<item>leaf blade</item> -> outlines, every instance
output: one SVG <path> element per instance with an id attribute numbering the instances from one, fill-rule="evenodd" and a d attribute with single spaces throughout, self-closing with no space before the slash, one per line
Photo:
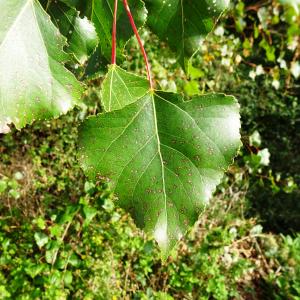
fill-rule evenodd
<path id="1" fill-rule="evenodd" d="M 105 111 L 110 111 L 114 110 L 121 109 L 127 105 L 136 101 L 142 97 L 148 92 L 149 88 L 149 81 L 134 74 L 125 71 L 119 67 L 115 65 L 110 65 L 108 72 L 103 82 L 102 86 L 101 95 L 102 101 Z"/>
<path id="2" fill-rule="evenodd" d="M 84 64 L 97 47 L 99 40 L 94 26 L 92 22 L 85 17 L 80 17 L 78 11 L 74 8 L 69 7 L 63 3 L 57 2 L 49 5 L 48 10 L 47 10 L 51 16 L 53 21 L 59 29 L 62 34 L 67 38 L 68 42 L 67 52 L 73 54 L 77 60 L 80 64 Z"/>
<path id="3" fill-rule="evenodd" d="M 212 30 L 215 23 L 221 14 L 229 5 L 229 0 L 208 0 L 202 1 L 180 0 L 168 0 L 164 1 L 156 0 L 145 0 L 147 11 L 148 9 L 148 24 L 151 30 L 161 38 L 161 39 L 166 41 L 172 49 L 176 52 L 178 59 L 182 66 L 185 66 L 185 59 L 188 59 L 198 50 L 201 39 L 207 35 Z"/>
<path id="4" fill-rule="evenodd" d="M 60 35 L 57 29 L 51 22 L 49 17 L 38 2 L 35 0 L 10 1 L 6 0 L 1 2 L 0 9 L 0 110 L 0 132 L 9 132 L 8 124 L 13 123 L 19 129 L 32 122 L 38 119 L 46 119 L 58 116 L 65 113 L 78 103 L 82 90 L 81 86 L 73 75 L 64 66 L 67 56 L 63 49 L 65 42 L 64 38 Z"/>
<path id="5" fill-rule="evenodd" d="M 155 93 L 149 92 L 138 100 L 126 106 L 122 109 L 92 117 L 85 121 L 79 131 L 79 160 L 82 167 L 89 178 L 94 179 L 98 176 L 108 180 L 112 189 L 118 197 L 118 204 L 131 213 L 138 226 L 153 234 L 165 256 L 175 246 L 178 240 L 195 221 L 209 199 L 222 177 L 224 172 L 231 162 L 240 144 L 239 127 L 240 129 L 239 107 L 234 97 L 217 94 L 198 96 L 189 101 L 184 101 L 181 95 L 159 91 Z"/>

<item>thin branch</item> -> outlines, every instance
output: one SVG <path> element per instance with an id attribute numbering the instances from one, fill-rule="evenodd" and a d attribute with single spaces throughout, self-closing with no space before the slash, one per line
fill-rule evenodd
<path id="1" fill-rule="evenodd" d="M 112 64 L 116 64 L 116 47 L 117 29 L 117 18 L 118 4 L 118 0 L 115 0 L 114 9 L 113 23 L 112 34 L 112 51 L 111 62 Z"/>
<path id="2" fill-rule="evenodd" d="M 149 61 L 145 50 L 140 36 L 138 30 L 136 26 L 128 4 L 127 0 L 123 0 L 124 7 L 126 11 L 132 28 L 139 44 L 141 51 L 143 55 L 146 66 L 147 76 L 148 79 L 150 84 L 150 89 L 153 90 L 153 83 L 152 76 L 151 74 Z"/>

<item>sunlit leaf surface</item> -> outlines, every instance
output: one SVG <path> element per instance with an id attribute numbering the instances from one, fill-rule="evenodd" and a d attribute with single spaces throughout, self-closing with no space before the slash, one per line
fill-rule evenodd
<path id="1" fill-rule="evenodd" d="M 21 128 L 35 120 L 56 117 L 66 112 L 74 106 L 80 98 L 81 92 L 81 87 L 74 76 L 64 67 L 64 63 L 67 59 L 67 54 L 62 50 L 65 45 L 65 40 L 61 35 L 56 27 L 51 23 L 50 19 L 37 0 L 2 0 L 0 3 L 0 133 L 9 131 L 8 124 L 13 123 L 17 128 Z"/>
<path id="2" fill-rule="evenodd" d="M 120 109 L 88 118 L 80 128 L 79 139 L 79 156 L 80 162 L 86 174 L 92 179 L 99 177 L 108 181 L 112 189 L 118 198 L 119 205 L 131 213 L 138 226 L 153 234 L 165 255 L 172 249 L 180 237 L 184 235 L 189 226 L 194 224 L 222 177 L 224 172 L 231 162 L 240 144 L 239 127 L 240 129 L 239 107 L 234 97 L 217 94 L 212 94 L 195 97 L 189 101 L 184 101 L 181 95 L 159 91 L 153 92 L 148 91 L 139 100 Z M 111 88 L 115 90 L 124 89 L 127 76 L 129 80 L 127 84 L 131 84 L 130 74 L 122 76 L 123 83 L 112 80 Z M 105 91 L 103 102 L 110 103 L 111 106 L 117 105 L 117 97 L 105 99 L 110 94 Z M 140 77 L 140 86 L 144 85 L 144 79 Z"/>

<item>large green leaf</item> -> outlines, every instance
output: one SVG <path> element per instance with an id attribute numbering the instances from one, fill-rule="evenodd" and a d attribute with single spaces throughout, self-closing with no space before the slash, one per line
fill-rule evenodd
<path id="1" fill-rule="evenodd" d="M 87 61 L 88 57 L 93 53 L 98 44 L 98 37 L 94 26 L 92 22 L 85 17 L 80 17 L 79 12 L 75 9 L 71 8 L 64 4 L 59 2 L 52 2 L 48 7 L 48 12 L 52 17 L 53 22 L 54 22 L 64 36 L 67 37 L 69 47 L 68 45 L 67 51 L 73 54 L 76 58 L 79 63 L 82 64 Z"/>
<path id="2" fill-rule="evenodd" d="M 177 241 L 195 221 L 212 194 L 234 156 L 240 143 L 239 127 L 240 129 L 239 107 L 234 97 L 217 94 L 212 94 L 194 97 L 189 101 L 184 101 L 181 95 L 157 91 L 153 93 L 145 89 L 145 94 L 137 101 L 121 109 L 91 117 L 84 122 L 79 131 L 79 160 L 86 174 L 92 179 L 99 177 L 107 180 L 118 198 L 119 205 L 131 213 L 138 225 L 153 234 L 165 255 L 174 247 Z M 124 84 L 128 75 L 123 75 L 123 83 L 111 81 L 114 89 L 119 90 L 124 89 Z M 144 79 L 140 78 L 139 86 L 143 86 Z M 123 97 L 126 93 L 120 94 L 121 102 Z M 108 93 L 104 93 L 102 97 L 107 97 Z M 110 99 L 101 99 L 109 103 Z"/>
<path id="3" fill-rule="evenodd" d="M 81 95 L 81 87 L 74 76 L 63 65 L 68 56 L 62 50 L 65 43 L 65 39 L 60 34 L 55 26 L 51 23 L 50 18 L 43 9 L 37 0 L 0 0 L 0 132 L 5 132 L 9 131 L 8 123 L 14 123 L 17 128 L 21 128 L 36 119 L 42 119 L 56 117 L 63 113 L 65 113 L 76 104 Z"/>
<path id="4" fill-rule="evenodd" d="M 148 12 L 148 23 L 152 31 L 162 39 L 165 40 L 176 53 L 181 64 L 185 66 L 185 58 L 189 58 L 198 50 L 201 39 L 207 35 L 212 30 L 216 20 L 220 15 L 224 9 L 228 7 L 230 0 L 203 0 L 199 1 L 191 0 L 145 0 L 146 5 Z"/>

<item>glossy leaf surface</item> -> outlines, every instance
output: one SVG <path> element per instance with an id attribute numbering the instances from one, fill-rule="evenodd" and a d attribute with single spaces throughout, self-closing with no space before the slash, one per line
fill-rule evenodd
<path id="1" fill-rule="evenodd" d="M 130 212 L 140 227 L 153 234 L 165 256 L 172 249 L 178 240 L 195 221 L 220 181 L 224 172 L 231 162 L 240 144 L 239 127 L 240 129 L 239 107 L 234 97 L 217 94 L 198 96 L 189 101 L 184 101 L 181 95 L 159 91 L 154 93 L 148 92 L 139 100 L 121 109 L 91 117 L 85 121 L 80 130 L 79 137 L 79 157 L 81 165 L 89 178 L 94 179 L 98 176 L 102 179 L 106 179 L 117 196 L 119 205 Z M 123 89 L 116 83 L 112 83 L 115 89 Z"/>
<path id="2" fill-rule="evenodd" d="M 227 8 L 230 0 L 203 0 L 199 1 L 191 0 L 145 0 L 146 5 L 148 12 L 148 23 L 152 31 L 162 39 L 165 40 L 176 53 L 181 64 L 184 65 L 185 58 L 189 58 L 198 50 L 200 42 L 213 28 L 214 24 L 225 8 Z"/>
<path id="3" fill-rule="evenodd" d="M 74 76 L 64 67 L 64 63 L 67 59 L 67 54 L 62 50 L 65 45 L 65 40 L 51 22 L 49 17 L 38 2 L 34 0 L 2 0 L 0 3 L 0 132 L 9 132 L 8 124 L 14 123 L 17 128 L 21 128 L 27 124 L 37 119 L 43 119 L 56 117 L 66 112 L 76 104 L 81 95 L 81 87 Z"/>
<path id="4" fill-rule="evenodd" d="M 92 22 L 85 17 L 80 17 L 79 13 L 76 9 L 68 7 L 68 6 L 58 2 L 53 2 L 48 6 L 48 11 L 51 16 L 53 21 L 59 29 L 62 34 L 67 38 L 69 47 L 68 45 L 67 51 L 75 56 L 78 62 L 82 64 L 87 61 L 88 57 L 93 53 L 98 44 L 98 37 L 94 26 Z"/>

